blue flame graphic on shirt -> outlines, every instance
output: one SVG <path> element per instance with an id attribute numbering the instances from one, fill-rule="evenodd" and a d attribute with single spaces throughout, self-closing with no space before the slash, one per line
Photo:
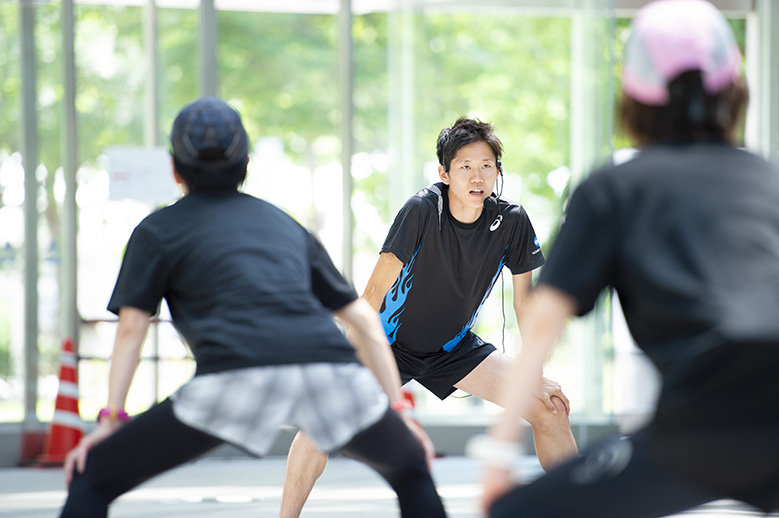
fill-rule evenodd
<path id="1" fill-rule="evenodd" d="M 495 284 L 499 275 L 506 263 L 506 255 L 504 252 L 496 272 L 491 281 L 489 286 L 484 295 L 481 301 L 469 320 L 458 334 L 444 345 L 443 349 L 448 352 L 452 350 L 463 338 L 467 332 L 471 329 L 491 291 Z"/>
<path id="2" fill-rule="evenodd" d="M 414 275 L 412 272 L 413 266 L 419 251 L 419 246 L 407 264 L 402 269 L 395 283 L 385 296 L 384 301 L 384 308 L 380 313 L 380 317 L 390 345 L 396 342 L 397 337 L 397 333 L 402 324 L 400 318 L 405 309 L 405 303 L 409 292 L 413 286 L 413 279 Z"/>

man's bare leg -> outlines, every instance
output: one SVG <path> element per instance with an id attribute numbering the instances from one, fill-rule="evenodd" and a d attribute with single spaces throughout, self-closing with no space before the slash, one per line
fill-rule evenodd
<path id="1" fill-rule="evenodd" d="M 323 453 L 316 449 L 307 436 L 299 431 L 293 440 L 288 453 L 280 514 L 280 518 L 298 518 L 307 499 L 316 481 L 324 471 L 328 458 L 327 454 Z"/>
<path id="2" fill-rule="evenodd" d="M 550 400 L 546 404 L 538 398 L 531 414 L 525 417 L 532 427 L 535 447 L 540 464 L 545 471 L 577 455 L 578 451 L 563 400 L 565 396 L 550 394 Z M 455 386 L 473 395 L 500 405 L 498 398 L 502 380 L 507 376 L 514 360 L 497 350 L 489 356 Z M 554 405 L 557 410 L 555 414 L 548 405 Z"/>

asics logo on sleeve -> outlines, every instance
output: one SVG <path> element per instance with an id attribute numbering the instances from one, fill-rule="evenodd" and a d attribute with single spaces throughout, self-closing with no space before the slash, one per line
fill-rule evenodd
<path id="1" fill-rule="evenodd" d="M 503 218 L 502 215 L 498 215 L 497 217 L 490 226 L 489 228 L 490 232 L 494 231 L 499 227 L 501 223 Z"/>
<path id="2" fill-rule="evenodd" d="M 539 241 L 537 235 L 534 239 L 534 244 L 537 248 L 532 253 L 532 255 L 535 255 L 541 251 Z"/>

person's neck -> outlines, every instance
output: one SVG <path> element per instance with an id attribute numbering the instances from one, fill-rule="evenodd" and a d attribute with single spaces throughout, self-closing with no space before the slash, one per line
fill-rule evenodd
<path id="1" fill-rule="evenodd" d="M 460 223 L 469 224 L 473 223 L 478 220 L 482 213 L 483 207 L 481 206 L 477 208 L 467 206 L 458 202 L 451 197 L 451 191 L 447 190 L 448 209 L 453 218 L 460 222 Z"/>

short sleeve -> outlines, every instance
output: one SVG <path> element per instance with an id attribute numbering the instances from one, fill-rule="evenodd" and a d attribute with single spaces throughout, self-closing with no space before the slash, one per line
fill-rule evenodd
<path id="1" fill-rule="evenodd" d="M 108 306 L 109 311 L 118 314 L 121 307 L 128 306 L 148 311 L 153 314 L 157 313 L 162 298 L 166 290 L 169 268 L 162 251 L 150 235 L 139 226 L 133 232 L 128 242 L 116 284 Z"/>
<path id="2" fill-rule="evenodd" d="M 396 216 L 381 249 L 381 253 L 392 253 L 404 264 L 408 263 L 418 248 L 422 232 L 429 213 L 425 206 L 430 202 L 419 196 L 414 196 L 405 203 Z"/>
<path id="3" fill-rule="evenodd" d="M 506 265 L 514 275 L 522 274 L 535 269 L 543 265 L 545 261 L 539 242 L 529 217 L 523 206 L 516 206 L 511 210 L 515 212 L 517 221 L 512 232 L 511 239 L 508 250 Z"/>
<path id="4" fill-rule="evenodd" d="M 566 216 L 539 278 L 539 283 L 553 286 L 575 298 L 578 304 L 578 314 L 582 315 L 592 310 L 600 292 L 613 282 L 616 247 L 616 243 L 619 238 L 615 226 L 619 217 L 610 213 L 603 197 L 595 195 L 593 184 L 585 182 L 574 193 L 570 201 Z M 598 199 L 600 203 L 594 204 L 593 199 Z"/>
<path id="5" fill-rule="evenodd" d="M 358 295 L 334 265 L 327 251 L 318 239 L 311 232 L 306 231 L 309 242 L 311 273 L 312 291 L 324 306 L 332 310 L 337 310 L 357 299 Z"/>

